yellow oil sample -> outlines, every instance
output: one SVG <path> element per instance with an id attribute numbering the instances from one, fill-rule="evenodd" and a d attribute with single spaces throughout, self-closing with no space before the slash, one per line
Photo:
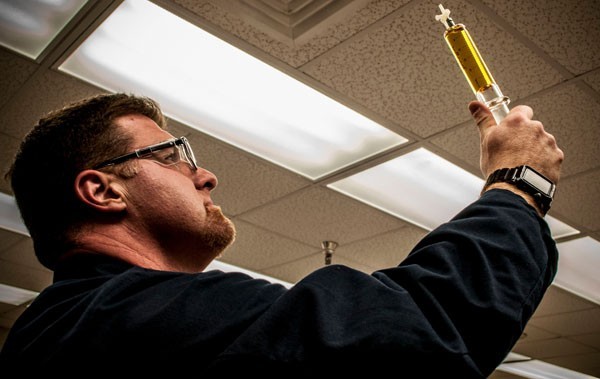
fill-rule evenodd
<path id="1" fill-rule="evenodd" d="M 442 4 L 438 4 L 441 14 L 435 16 L 435 19 L 439 21 L 445 26 L 444 37 L 462 71 L 478 100 L 486 104 L 489 108 L 493 115 L 498 125 L 509 112 L 508 104 L 510 103 L 510 99 L 503 95 L 499 87 L 495 82 L 474 43 L 464 25 L 455 23 L 450 16 L 450 10 L 444 8 Z"/>
<path id="2" fill-rule="evenodd" d="M 464 25 L 460 24 L 455 24 L 446 30 L 444 34 L 445 39 L 475 94 L 486 89 L 495 83 L 483 60 Z"/>

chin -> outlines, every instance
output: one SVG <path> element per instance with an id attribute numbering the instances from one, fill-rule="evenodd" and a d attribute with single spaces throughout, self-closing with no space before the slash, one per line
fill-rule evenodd
<path id="1" fill-rule="evenodd" d="M 219 207 L 212 207 L 207 210 L 207 224 L 205 227 L 205 235 L 207 238 L 207 243 L 216 254 L 218 256 L 229 246 L 234 242 L 236 234 L 236 230 L 232 221 L 224 215 Z"/>

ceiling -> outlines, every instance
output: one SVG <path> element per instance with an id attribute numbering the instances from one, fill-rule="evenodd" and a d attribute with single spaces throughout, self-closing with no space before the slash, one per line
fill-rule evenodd
<path id="1" fill-rule="evenodd" d="M 202 165 L 218 175 L 220 184 L 213 197 L 238 227 L 238 239 L 221 261 L 292 283 L 325 263 L 322 242 L 328 240 L 339 243 L 331 260 L 368 272 L 399 263 L 427 231 L 327 188 L 329 183 L 423 146 L 479 177 L 478 133 L 466 107 L 473 95 L 443 40 L 443 26 L 433 18 L 438 12 L 438 2 L 422 0 L 160 0 L 155 3 L 322 92 L 410 140 L 406 144 L 315 181 L 306 178 L 173 120 L 171 126 L 173 135 L 188 135 Z M 582 232 L 574 237 L 589 236 L 600 242 L 600 114 L 600 3 L 596 0 L 564 1 L 516 0 L 448 0 L 442 4 L 451 10 L 454 21 L 466 24 L 500 87 L 513 104 L 530 104 L 547 130 L 555 136 L 566 157 L 558 190 L 550 215 Z M 5 172 L 21 138 L 43 113 L 79 98 L 104 91 L 56 69 L 120 2 L 104 0 L 87 3 L 35 60 L 0 46 L 0 168 Z M 600 376 L 600 305 L 552 285 L 513 352 L 594 376 Z M 40 292 L 52 281 L 52 274 L 36 262 L 29 236 L 0 228 L 0 283 Z M 0 303 L 0 342 L 25 307 Z M 521 378 L 497 369 L 492 378 Z M 1 180 L 0 191 L 12 196 L 9 185 Z"/>

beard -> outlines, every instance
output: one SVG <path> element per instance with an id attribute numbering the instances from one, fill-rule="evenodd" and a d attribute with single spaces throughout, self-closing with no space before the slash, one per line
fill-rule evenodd
<path id="1" fill-rule="evenodd" d="M 206 225 L 204 229 L 204 243 L 210 250 L 214 252 L 214 256 L 218 257 L 228 246 L 232 244 L 235 239 L 236 232 L 235 227 L 231 220 L 224 215 L 220 207 L 216 206 L 208 207 L 207 209 Z"/>

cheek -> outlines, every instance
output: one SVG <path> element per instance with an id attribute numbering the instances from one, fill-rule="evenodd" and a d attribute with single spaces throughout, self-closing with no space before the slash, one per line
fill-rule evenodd
<path id="1" fill-rule="evenodd" d="M 139 173 L 131 182 L 128 192 L 128 197 L 131 203 L 135 206 L 147 210 L 154 209 L 158 210 L 165 207 L 171 207 L 170 199 L 177 195 L 173 192 L 177 189 L 177 186 L 170 183 L 170 178 L 152 177 Z"/>
<path id="2" fill-rule="evenodd" d="M 206 216 L 206 210 L 204 206 L 203 201 L 190 179 L 184 178 L 184 180 L 163 181 L 166 185 L 159 186 L 153 189 L 154 192 L 151 198 L 157 203 L 156 207 L 161 209 L 167 214 L 172 215 L 176 218 L 179 217 L 181 223 L 187 220 L 203 220 Z"/>
<path id="3" fill-rule="evenodd" d="M 133 186 L 130 191 L 130 199 L 133 205 L 150 213 L 146 216 L 174 219 L 179 218 L 182 223 L 187 219 L 202 219 L 206 217 L 206 213 L 201 196 L 190 179 L 178 173 L 163 167 L 144 167 L 132 181 Z"/>

